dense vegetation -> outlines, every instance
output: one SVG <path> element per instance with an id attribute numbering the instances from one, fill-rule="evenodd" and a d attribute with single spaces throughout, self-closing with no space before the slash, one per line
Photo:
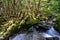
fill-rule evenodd
<path id="1" fill-rule="evenodd" d="M 5 36 L 10 34 L 13 33 L 20 31 L 20 30 L 22 26 L 23 25 L 30 25 L 38 23 L 38 22 L 47 20 L 49 17 L 49 16 L 53 15 L 57 17 L 52 20 L 55 22 L 56 22 L 55 29 L 59 30 L 60 33 L 59 25 L 60 27 L 60 0 L 0 0 L 0 36 Z M 28 26 L 25 27 L 27 28 Z"/>

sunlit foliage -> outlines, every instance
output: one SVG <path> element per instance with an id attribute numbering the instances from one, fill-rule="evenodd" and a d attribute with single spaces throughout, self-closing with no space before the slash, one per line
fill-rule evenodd
<path id="1" fill-rule="evenodd" d="M 59 17 L 60 15 L 59 13 L 60 13 L 60 1 L 59 0 L 0 0 L 0 26 L 1 28 L 0 28 L 0 36 L 5 36 L 5 35 L 10 34 L 11 31 L 15 32 L 14 31 L 17 31 L 18 32 L 22 24 L 23 25 L 23 24 L 34 24 L 44 20 L 43 21 L 48 19 L 50 15 L 52 15 L 52 14 Z M 60 20 L 60 19 L 57 19 L 57 20 Z M 60 26 L 60 23 L 58 22 Z M 59 16 L 58 15 L 59 15 Z M 55 18 L 56 19 L 56 18 Z M 56 21 L 56 20 L 55 20 Z M 28 27 L 28 26 L 27 27 Z"/>

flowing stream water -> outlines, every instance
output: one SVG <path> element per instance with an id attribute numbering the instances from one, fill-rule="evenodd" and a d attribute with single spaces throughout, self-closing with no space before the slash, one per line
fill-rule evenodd
<path id="1" fill-rule="evenodd" d="M 56 37 L 60 38 L 60 35 L 52 26 L 51 29 L 47 30 L 48 31 L 38 33 L 35 28 L 32 28 L 32 31 L 34 31 L 27 34 L 27 33 L 22 34 L 18 34 L 13 38 L 12 39 L 10 38 L 9 40 L 43 40 L 43 36 L 45 38 L 52 37 Z M 59 40 L 60 40 L 60 39 L 59 38 Z"/>
<path id="2" fill-rule="evenodd" d="M 49 30 L 48 30 L 45 32 L 40 33 L 42 36 L 47 37 L 56 37 L 60 38 L 60 35 L 53 27 Z"/>
<path id="3" fill-rule="evenodd" d="M 21 34 L 17 34 L 13 39 L 11 36 L 9 40 L 41 40 L 39 39 L 43 40 L 42 36 L 37 32 L 35 28 L 32 28 L 31 30 L 32 32 Z"/>

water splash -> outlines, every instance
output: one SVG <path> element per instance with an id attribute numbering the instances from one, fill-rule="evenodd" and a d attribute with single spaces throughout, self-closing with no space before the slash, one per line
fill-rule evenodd
<path id="1" fill-rule="evenodd" d="M 44 33 L 38 33 L 40 34 L 45 38 L 52 37 L 53 37 L 53 36 L 43 32 Z"/>
<path id="2" fill-rule="evenodd" d="M 60 35 L 53 27 L 49 30 L 45 32 L 55 37 L 59 37 L 60 39 Z"/>
<path id="3" fill-rule="evenodd" d="M 51 29 L 46 31 L 47 32 L 40 33 L 43 37 L 47 38 L 48 37 L 56 37 L 60 38 L 60 34 L 52 27 Z"/>

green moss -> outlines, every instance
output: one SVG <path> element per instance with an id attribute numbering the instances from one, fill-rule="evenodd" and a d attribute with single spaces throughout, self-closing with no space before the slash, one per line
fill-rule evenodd
<path id="1" fill-rule="evenodd" d="M 60 34 L 60 16 L 57 16 L 56 21 L 56 25 L 54 26 L 55 30 L 57 30 Z"/>

